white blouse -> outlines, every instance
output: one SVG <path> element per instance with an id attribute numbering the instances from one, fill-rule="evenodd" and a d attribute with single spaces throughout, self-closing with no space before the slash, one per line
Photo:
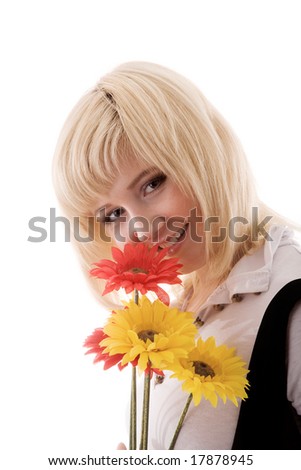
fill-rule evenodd
<path id="1" fill-rule="evenodd" d="M 301 248 L 293 237 L 293 233 L 285 227 L 273 226 L 270 231 L 271 241 L 267 241 L 263 247 L 252 255 L 245 256 L 236 264 L 226 280 L 209 297 L 198 313 L 203 323 L 198 332 L 204 339 L 214 335 L 217 345 L 224 343 L 229 347 L 236 347 L 236 354 L 244 360 L 248 367 L 257 333 L 264 313 L 270 301 L 283 286 L 294 279 L 301 278 Z M 220 399 L 216 408 L 203 398 L 196 408 L 192 402 L 176 444 L 175 449 L 231 449 L 235 433 L 240 408 L 228 400 L 225 405 Z M 179 418 L 189 395 L 182 391 L 181 384 L 177 379 L 170 379 L 167 373 L 163 383 L 157 384 L 152 379 L 149 432 L 149 449 L 168 449 Z M 289 337 L 288 360 L 288 386 L 287 397 L 301 416 L 301 302 L 296 305 L 290 318 L 288 333 Z M 242 301 L 234 301 L 233 294 L 240 294 Z M 223 305 L 223 310 L 217 310 L 216 305 Z M 139 397 L 138 414 L 140 407 L 141 396 Z M 138 415 L 138 424 L 142 421 Z M 271 383 L 271 393 L 274 388 Z"/>

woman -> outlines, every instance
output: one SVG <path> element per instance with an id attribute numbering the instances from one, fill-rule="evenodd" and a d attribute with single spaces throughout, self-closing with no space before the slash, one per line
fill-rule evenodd
<path id="1" fill-rule="evenodd" d="M 81 237 L 75 231 L 74 236 L 84 272 L 88 273 L 93 263 L 101 258 L 109 258 L 111 245 L 122 246 L 126 243 L 158 243 L 162 247 L 169 246 L 169 256 L 178 256 L 183 267 L 184 290 L 177 294 L 176 301 L 179 308 L 195 312 L 203 339 L 214 334 L 217 344 L 223 343 L 236 348 L 236 352 L 249 366 L 250 393 L 248 398 L 238 409 L 231 403 L 219 403 L 217 409 L 202 401 L 201 405 L 190 409 L 176 445 L 177 449 L 301 449 L 301 440 L 297 425 L 301 412 L 301 365 L 299 360 L 301 339 L 301 251 L 285 221 L 262 203 L 257 196 L 249 167 L 240 143 L 224 119 L 193 84 L 181 76 L 159 65 L 137 62 L 122 65 L 104 77 L 82 97 L 69 116 L 60 136 L 54 161 L 54 180 L 59 202 L 71 221 L 79 217 Z M 153 390 L 149 439 L 150 449 L 167 449 L 186 398 L 179 385 L 172 380 L 165 380 Z M 99 280 L 88 278 L 99 299 L 103 288 Z"/>

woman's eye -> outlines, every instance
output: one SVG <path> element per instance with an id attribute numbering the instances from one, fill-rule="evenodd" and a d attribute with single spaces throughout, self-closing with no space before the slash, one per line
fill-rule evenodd
<path id="1" fill-rule="evenodd" d="M 105 223 L 110 223 L 114 222 L 120 218 L 124 212 L 124 209 L 122 208 L 117 208 L 107 214 L 104 215 L 102 221 Z"/>
<path id="2" fill-rule="evenodd" d="M 144 194 L 149 194 L 151 193 L 160 187 L 162 183 L 166 180 L 166 175 L 162 174 L 159 175 L 155 177 L 145 185 L 144 192 Z"/>

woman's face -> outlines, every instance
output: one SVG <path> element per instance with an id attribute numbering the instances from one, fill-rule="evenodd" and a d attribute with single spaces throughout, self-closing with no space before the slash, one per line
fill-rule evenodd
<path id="1" fill-rule="evenodd" d="M 96 216 L 105 227 L 106 236 L 113 239 L 113 243 L 121 248 L 127 243 L 138 243 L 142 241 L 151 244 L 158 244 L 162 247 L 169 247 L 168 255 L 178 257 L 183 266 L 181 270 L 183 274 L 191 272 L 203 266 L 205 262 L 203 225 L 201 221 L 200 212 L 191 198 L 181 192 L 176 183 L 156 168 L 151 167 L 137 161 L 137 159 L 131 158 L 121 169 L 109 191 L 101 195 L 97 203 Z"/>

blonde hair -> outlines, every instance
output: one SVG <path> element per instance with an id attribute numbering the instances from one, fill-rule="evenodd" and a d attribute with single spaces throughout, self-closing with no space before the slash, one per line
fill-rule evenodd
<path id="1" fill-rule="evenodd" d="M 103 241 L 103 227 L 95 218 L 92 210 L 101 192 L 110 188 L 120 168 L 120 164 L 126 160 L 130 150 L 139 160 L 159 169 L 177 183 L 180 189 L 193 198 L 201 209 L 203 221 L 218 215 L 218 221 L 210 225 L 210 230 L 206 231 L 206 277 L 209 283 L 216 284 L 225 278 L 237 260 L 261 244 L 263 240 L 261 235 L 252 240 L 252 207 L 258 207 L 260 218 L 272 212 L 258 201 L 250 169 L 239 141 L 224 119 L 193 83 L 180 75 L 160 65 L 142 62 L 134 62 L 121 65 L 105 76 L 81 98 L 68 117 L 61 133 L 54 158 L 54 183 L 58 200 L 63 210 L 69 218 L 80 217 L 80 226 L 83 236 L 87 236 L 93 219 L 93 241 L 86 243 L 75 242 L 84 272 L 88 273 L 92 263 L 103 257 L 110 257 L 111 244 Z M 249 223 L 237 226 L 236 235 L 248 234 L 247 240 L 238 244 L 227 235 L 221 244 L 212 242 L 213 237 L 218 237 L 222 227 L 227 228 L 230 220 L 235 216 L 244 217 Z M 201 294 L 198 287 L 199 272 L 188 276 L 187 288 L 194 290 L 192 298 Z M 98 296 L 104 287 L 101 282 L 90 278 L 91 284 Z"/>

